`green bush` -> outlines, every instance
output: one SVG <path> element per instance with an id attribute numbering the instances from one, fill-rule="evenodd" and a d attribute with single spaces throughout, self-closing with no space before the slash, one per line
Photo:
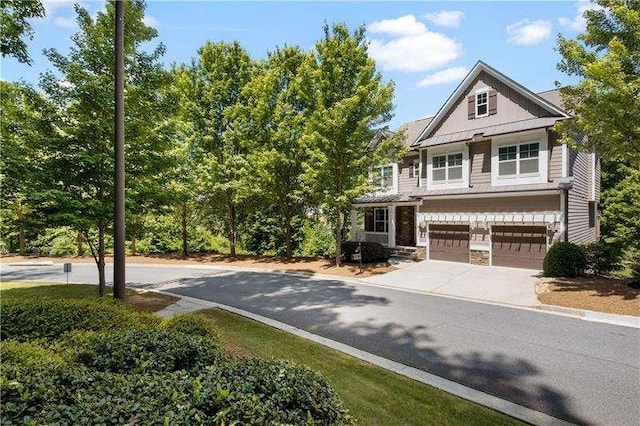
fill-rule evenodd
<path id="1" fill-rule="evenodd" d="M 48 228 L 30 244 L 32 250 L 36 251 L 44 255 L 56 256 L 73 255 L 77 255 L 77 232 L 72 230 L 70 227 L 60 227 L 56 228 Z"/>
<path id="2" fill-rule="evenodd" d="M 211 321 L 196 313 L 186 313 L 188 314 L 177 315 L 162 322 L 162 327 L 170 331 L 209 338 L 217 342 L 221 342 L 222 339 L 218 330 Z"/>
<path id="3" fill-rule="evenodd" d="M 346 262 L 360 262 L 353 260 L 353 256 L 361 246 L 362 262 L 364 263 L 387 262 L 390 256 L 390 251 L 379 243 L 373 242 L 360 242 L 350 241 L 341 243 L 343 259 Z"/>
<path id="4" fill-rule="evenodd" d="M 335 241 L 335 237 L 330 227 L 325 223 L 318 221 L 309 221 L 302 226 L 303 240 L 298 253 L 301 257 L 321 257 L 326 258 L 334 256 L 336 250 Z"/>
<path id="5" fill-rule="evenodd" d="M 180 333 L 170 330 L 157 329 L 153 330 L 126 330 L 113 333 L 92 335 L 84 341 L 76 352 L 76 361 L 94 370 L 118 373 L 132 372 L 145 373 L 151 372 L 170 373 L 178 371 L 197 371 L 211 365 L 218 364 L 224 356 L 221 346 L 210 338 Z"/>
<path id="6" fill-rule="evenodd" d="M 84 299 L 80 300 L 4 300 L 0 301 L 2 339 L 13 339 L 21 341 L 26 341 L 38 339 L 53 340 L 68 332 L 75 330 L 98 331 L 107 331 L 116 329 L 147 328 L 155 327 L 160 323 L 160 319 L 152 314 L 136 312 L 133 308 L 118 301 L 110 299 Z"/>
<path id="7" fill-rule="evenodd" d="M 0 355 L 3 365 L 22 365 L 30 367 L 40 366 L 43 367 L 56 367 L 66 365 L 66 359 L 55 350 L 51 348 L 43 342 L 34 341 L 28 342 L 21 342 L 13 340 L 8 340 L 0 342 Z"/>
<path id="8" fill-rule="evenodd" d="M 287 362 L 252 359 L 240 359 L 205 368 L 198 373 L 189 374 L 182 372 L 160 374 L 136 373 L 123 374 L 95 371 L 81 366 L 55 370 L 17 365 L 9 365 L 3 368 L 0 383 L 0 397 L 3 402 L 3 424 L 235 424 L 301 424 L 338 425 L 353 424 L 352 420 L 343 408 L 340 398 L 321 376 L 305 368 Z"/>
<path id="9" fill-rule="evenodd" d="M 599 275 L 608 274 L 618 268 L 619 264 L 620 254 L 619 250 L 614 246 L 603 241 L 598 241 L 584 246 L 587 260 L 587 268 L 591 273 Z"/>
<path id="10" fill-rule="evenodd" d="M 558 242 L 553 245 L 547 253 L 543 262 L 543 275 L 549 277 L 576 277 L 582 275 L 585 271 L 587 267 L 587 257 L 584 247 L 568 242 Z"/>

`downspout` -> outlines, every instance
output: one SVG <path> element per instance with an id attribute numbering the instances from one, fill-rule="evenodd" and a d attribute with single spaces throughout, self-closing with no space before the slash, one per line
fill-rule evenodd
<path id="1" fill-rule="evenodd" d="M 563 220 L 564 218 L 564 242 L 569 242 L 569 227 L 568 212 L 569 198 L 568 194 L 569 190 L 567 189 L 563 189 L 564 203 Z"/>

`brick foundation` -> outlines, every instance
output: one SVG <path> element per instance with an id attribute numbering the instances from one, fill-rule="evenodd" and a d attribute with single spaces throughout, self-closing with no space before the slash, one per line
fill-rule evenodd
<path id="1" fill-rule="evenodd" d="M 490 262 L 490 255 L 489 251 L 474 250 L 470 250 L 470 263 L 473 264 L 478 265 L 489 266 Z"/>

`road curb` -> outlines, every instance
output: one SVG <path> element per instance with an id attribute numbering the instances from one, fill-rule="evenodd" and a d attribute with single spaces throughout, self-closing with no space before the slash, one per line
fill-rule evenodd
<path id="1" fill-rule="evenodd" d="M 572 423 L 506 400 L 494 396 L 413 367 L 399 363 L 321 336 L 316 335 L 304 330 L 245 310 L 222 304 L 173 293 L 169 290 L 152 290 L 158 293 L 181 297 L 190 306 L 195 310 L 207 309 L 215 307 L 256 321 L 320 344 L 406 377 L 500 412 L 535 425 L 572 425 Z M 163 316 L 167 316 L 169 310 L 165 308 Z M 179 313 L 188 312 L 177 310 L 171 313 Z"/>

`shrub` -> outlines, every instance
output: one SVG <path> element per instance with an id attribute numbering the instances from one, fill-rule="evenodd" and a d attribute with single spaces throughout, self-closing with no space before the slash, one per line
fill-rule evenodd
<path id="1" fill-rule="evenodd" d="M 175 373 L 165 374 L 99 372 L 79 367 L 53 370 L 13 365 L 3 368 L 0 383 L 0 397 L 3 402 L 3 424 L 235 424 L 327 424 L 340 425 L 351 424 L 352 420 L 343 408 L 340 398 L 321 376 L 303 367 L 296 366 L 287 362 L 246 359 L 206 368 L 198 374 Z"/>
<path id="2" fill-rule="evenodd" d="M 347 242 L 343 242 L 341 247 L 345 262 L 353 261 L 352 255 L 357 252 L 358 248 L 361 247 L 362 263 L 387 262 L 390 256 L 390 251 L 379 243 L 373 242 L 360 242 L 351 241 Z"/>
<path id="3" fill-rule="evenodd" d="M 58 367 L 66 364 L 65 358 L 56 351 L 49 347 L 43 342 L 34 341 L 30 342 L 20 342 L 12 340 L 0 342 L 0 355 L 3 365 L 22 365 L 30 367 L 36 366 L 45 367 Z"/>
<path id="4" fill-rule="evenodd" d="M 177 333 L 172 330 L 154 329 L 156 330 L 131 330 L 119 331 L 114 333 L 90 335 L 80 345 L 75 358 L 77 362 L 94 370 L 117 373 L 132 372 L 151 372 L 170 373 L 178 371 L 197 371 L 211 365 L 218 364 L 223 357 L 223 351 L 220 345 L 207 337 Z"/>
<path id="5" fill-rule="evenodd" d="M 586 252 L 584 248 L 573 243 L 567 242 L 558 242 L 551 247 L 545 257 L 543 264 L 543 275 L 549 277 L 575 277 L 583 274 L 587 267 L 587 263 Z"/>
<path id="6" fill-rule="evenodd" d="M 217 328 L 213 325 L 212 321 L 205 318 L 201 315 L 196 313 L 188 313 L 186 314 L 178 315 L 171 318 L 167 319 L 162 322 L 162 327 L 170 331 L 209 338 L 217 342 L 221 342 L 221 337 Z"/>
<path id="7" fill-rule="evenodd" d="M 142 328 L 149 328 L 157 326 L 161 321 L 155 315 L 136 312 L 133 308 L 118 301 L 110 299 L 89 299 L 87 300 L 4 300 L 0 301 L 2 339 L 13 339 L 21 341 L 40 339 L 51 340 L 73 330 L 102 331 L 117 329 Z"/>
<path id="8" fill-rule="evenodd" d="M 31 247 L 43 255 L 60 256 L 73 254 L 73 255 L 77 254 L 77 244 L 76 240 L 77 236 L 77 232 L 75 232 L 69 227 L 59 227 L 57 228 L 48 228 L 34 240 Z"/>
<path id="9" fill-rule="evenodd" d="M 309 221 L 302 227 L 303 239 L 299 253 L 299 255 L 303 257 L 320 257 L 327 258 L 335 255 L 335 237 L 331 229 L 327 224 L 317 221 Z"/>
<path id="10" fill-rule="evenodd" d="M 594 274 L 607 274 L 616 269 L 619 265 L 620 254 L 616 247 L 603 241 L 600 241 L 588 244 L 583 248 L 585 248 L 587 263 L 587 270 Z"/>

